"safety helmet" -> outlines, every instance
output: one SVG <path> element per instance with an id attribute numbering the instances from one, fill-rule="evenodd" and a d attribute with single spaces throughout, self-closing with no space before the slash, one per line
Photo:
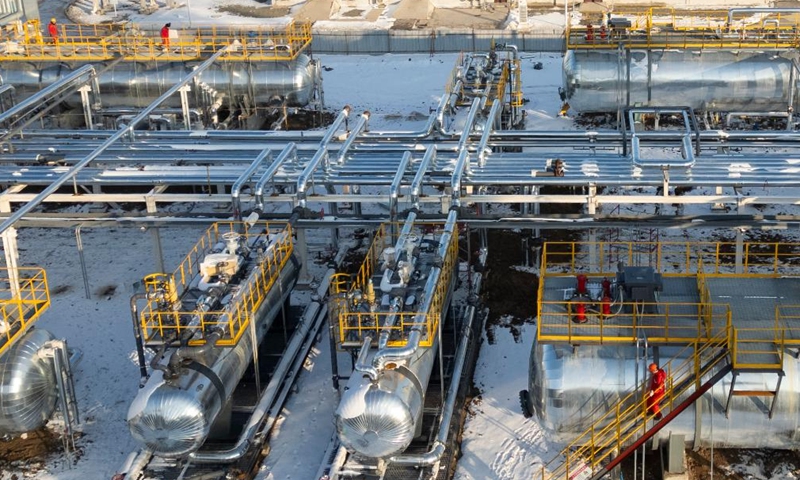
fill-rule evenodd
<path id="1" fill-rule="evenodd" d="M 654 373 L 658 371 L 658 367 L 657 364 L 653 363 L 652 362 L 649 366 L 649 368 L 650 372 Z"/>
<path id="2" fill-rule="evenodd" d="M 56 23 L 57 21 L 55 17 L 53 17 L 50 19 L 50 23 Z"/>

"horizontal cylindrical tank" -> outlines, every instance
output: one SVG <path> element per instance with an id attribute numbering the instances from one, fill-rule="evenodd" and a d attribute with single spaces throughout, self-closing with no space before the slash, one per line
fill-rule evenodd
<path id="1" fill-rule="evenodd" d="M 588 429 L 599 416 L 615 408 L 619 400 L 650 378 L 645 368 L 653 359 L 641 357 L 637 364 L 634 346 L 578 346 L 543 344 L 536 342 L 531 354 L 529 386 L 532 406 L 553 439 L 562 442 L 569 442 Z M 726 418 L 725 409 L 733 375 L 727 375 L 692 405 L 672 420 L 658 436 L 665 436 L 671 433 L 685 435 L 685 439 L 701 446 L 713 444 L 718 447 L 787 449 L 796 447 L 799 433 L 796 426 L 800 417 L 800 389 L 798 359 L 786 354 L 784 364 L 785 376 L 781 383 L 772 420 L 768 414 L 771 398 L 763 397 L 733 396 L 730 413 Z M 778 376 L 774 373 L 741 373 L 736 380 L 736 390 L 775 391 Z M 663 364 L 683 349 L 661 346 L 658 352 Z M 677 406 L 688 394 L 677 399 Z M 662 410 L 669 411 L 668 407 L 662 403 Z"/>
<path id="2" fill-rule="evenodd" d="M 312 100 L 315 83 L 318 77 L 317 64 L 301 53 L 294 61 L 244 63 L 240 62 L 218 62 L 198 75 L 193 83 L 193 95 L 201 87 L 212 89 L 227 96 L 252 96 L 257 105 L 272 103 L 276 100 L 285 101 L 291 106 L 305 106 Z M 131 107 L 142 108 L 147 106 L 192 70 L 195 64 L 176 62 L 155 64 L 131 62 L 120 62 L 99 76 L 102 106 L 107 107 Z M 23 98 L 35 93 L 70 73 L 81 65 L 61 63 L 39 63 L 5 62 L 0 69 L 3 83 L 15 86 L 17 98 Z M 176 95 L 164 102 L 163 107 L 180 107 L 180 97 Z M 76 95 L 68 99 L 68 104 L 73 107 L 80 106 L 80 97 Z M 104 64 L 97 64 L 98 72 L 104 68 Z"/>
<path id="3" fill-rule="evenodd" d="M 128 425 L 133 437 L 155 453 L 164 457 L 180 457 L 197 450 L 205 441 L 216 418 L 237 385 L 253 357 L 252 330 L 247 327 L 235 347 L 221 347 L 210 349 L 202 363 L 211 371 L 187 370 L 176 380 L 165 381 L 162 371 L 156 370 L 137 395 L 128 412 Z M 299 264 L 293 255 L 283 268 L 278 279 L 269 291 L 258 310 L 253 317 L 256 322 L 256 334 L 259 344 L 281 310 L 283 303 L 290 294 L 298 277 Z M 215 385 L 217 379 L 222 385 Z"/>
<path id="4" fill-rule="evenodd" d="M 54 337 L 46 330 L 33 328 L 22 336 L 15 344 L 0 357 L 0 435 L 28 432 L 41 427 L 53 413 L 57 400 L 58 390 L 51 358 L 39 355 L 41 348 Z"/>
<path id="5" fill-rule="evenodd" d="M 411 358 L 406 366 L 381 372 L 376 383 L 372 384 L 367 376 L 354 372 L 344 390 L 340 404 L 335 414 L 335 421 L 340 441 L 350 451 L 360 456 L 370 458 L 384 458 L 403 452 L 419 432 L 425 393 L 432 369 L 438 345 L 435 341 L 433 347 L 419 348 Z"/>
<path id="6" fill-rule="evenodd" d="M 563 62 L 563 80 L 567 100 L 573 110 L 579 112 L 615 112 L 620 105 L 641 106 L 688 106 L 705 111 L 743 111 L 747 112 L 784 111 L 792 104 L 791 95 L 798 96 L 792 85 L 797 83 L 797 76 L 793 74 L 792 60 L 779 52 L 711 51 L 676 50 L 654 51 L 632 50 L 629 57 L 614 50 L 572 51 L 566 53 Z"/>

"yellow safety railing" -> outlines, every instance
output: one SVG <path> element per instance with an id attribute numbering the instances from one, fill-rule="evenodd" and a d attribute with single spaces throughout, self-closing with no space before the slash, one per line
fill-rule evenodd
<path id="1" fill-rule="evenodd" d="M 745 328 L 737 327 L 731 329 L 732 338 L 730 343 L 731 347 L 731 360 L 734 370 L 782 370 L 786 340 L 786 328 Z"/>
<path id="2" fill-rule="evenodd" d="M 736 242 L 547 242 L 544 247 L 542 261 L 542 276 L 570 276 L 578 273 L 597 272 L 601 275 L 614 275 L 618 262 L 622 262 L 627 266 L 649 266 L 666 276 L 703 274 L 708 275 L 735 275 L 745 277 L 774 277 L 800 274 L 800 266 L 793 261 L 800 253 L 800 243 L 756 242 L 745 242 L 742 247 L 740 274 L 737 270 Z"/>
<path id="3" fill-rule="evenodd" d="M 669 48 L 732 49 L 783 49 L 796 47 L 800 41 L 800 15 L 789 13 L 766 13 L 734 18 L 729 25 L 727 10 L 692 10 L 690 14 L 665 7 L 654 7 L 646 11 L 618 9 L 610 16 L 616 19 L 625 19 L 631 22 L 630 27 L 614 29 L 597 24 L 567 27 L 567 49 L 616 49 L 621 45 L 627 48 L 656 49 Z"/>
<path id="4" fill-rule="evenodd" d="M 292 231 L 289 224 L 259 223 L 250 228 L 244 222 L 216 222 L 209 228 L 172 274 L 156 273 L 145 278 L 145 287 L 148 294 L 148 303 L 140 316 L 145 343 L 156 344 L 174 341 L 187 335 L 192 335 L 189 345 L 205 345 L 204 333 L 211 331 L 224 332 L 216 346 L 235 346 L 251 321 L 255 313 L 278 278 L 282 269 L 289 260 L 293 251 Z M 251 275 L 251 280 L 244 284 L 223 311 L 182 310 L 178 300 L 187 289 L 198 274 L 202 262 L 215 246 L 223 241 L 223 235 L 229 232 L 239 232 L 248 242 L 268 232 L 272 237 L 266 254 L 256 273 Z"/>
<path id="5" fill-rule="evenodd" d="M 179 34 L 169 42 L 168 48 L 163 45 L 158 31 L 145 33 L 134 26 L 126 25 L 119 26 L 59 25 L 59 34 L 57 42 L 50 39 L 49 35 L 40 31 L 38 24 L 35 28 L 26 28 L 21 32 L 4 32 L 5 50 L 0 61 L 64 60 L 73 61 L 93 61 L 108 60 L 119 57 L 129 61 L 187 61 L 205 58 L 231 44 L 235 46 L 221 58 L 230 61 L 292 61 L 312 43 L 311 24 L 303 22 L 293 22 L 286 26 L 273 29 L 257 26 L 220 26 L 192 29 L 174 29 Z"/>
<path id="6" fill-rule="evenodd" d="M 710 325 L 725 325 L 731 314 L 729 306 L 707 303 L 656 303 L 626 302 L 612 304 L 613 314 L 603 316 L 599 302 L 575 301 L 542 301 L 538 302 L 537 337 L 541 342 L 596 343 L 622 343 L 629 344 L 644 335 L 652 343 L 670 343 L 684 344 L 713 337 L 718 334 Z M 585 319 L 585 323 L 577 323 L 579 305 L 583 310 L 582 315 Z M 659 313 L 647 313 L 650 309 Z"/>
<path id="7" fill-rule="evenodd" d="M 7 268 L 2 269 L 3 274 L 0 278 L 0 356 L 19 339 L 50 305 L 50 297 L 45 270 L 38 268 L 28 268 L 16 268 L 16 278 L 19 278 L 18 287 L 12 287 L 12 283 L 17 283 L 11 277 Z"/>
<path id="8" fill-rule="evenodd" d="M 407 335 L 412 328 L 419 329 L 423 335 L 419 346 L 430 347 L 436 338 L 442 314 L 446 311 L 446 305 L 458 257 L 458 233 L 454 230 L 441 265 L 441 273 L 428 311 L 404 312 L 393 314 L 386 312 L 364 312 L 348 301 L 337 303 L 339 346 L 353 346 L 360 345 L 365 334 L 373 333 L 373 340 L 377 340 L 379 332 L 388 331 L 392 332 L 388 346 L 394 347 L 407 345 Z M 350 278 L 347 297 L 366 296 L 380 261 L 380 256 L 384 249 L 394 245 L 396 238 L 389 231 L 394 227 L 398 232 L 403 225 L 395 224 L 383 224 L 379 228 L 362 264 L 357 273 Z M 415 228 L 430 231 L 441 231 L 445 225 L 441 223 L 416 223 Z M 328 290 L 341 298 L 343 286 L 349 284 L 341 279 Z M 392 327 L 384 327 L 385 321 L 390 315 L 395 315 L 396 319 Z M 422 305 L 424 299 L 418 299 L 417 304 Z M 425 235 L 422 230 L 417 230 L 420 236 Z"/>
<path id="9" fill-rule="evenodd" d="M 542 480 L 559 479 L 568 480 L 588 468 L 594 472 L 646 432 L 648 428 L 647 400 L 646 395 L 649 378 L 636 389 L 623 396 L 613 409 L 606 411 L 587 412 L 588 417 L 599 415 L 590 427 L 569 444 L 559 455 L 543 467 L 533 478 Z M 662 367 L 667 374 L 664 397 L 658 404 L 668 413 L 699 387 L 705 379 L 712 375 L 718 366 L 726 361 L 731 333 L 731 326 L 729 320 L 726 324 L 714 326 L 715 335 L 711 338 L 695 341 L 685 347 Z"/>

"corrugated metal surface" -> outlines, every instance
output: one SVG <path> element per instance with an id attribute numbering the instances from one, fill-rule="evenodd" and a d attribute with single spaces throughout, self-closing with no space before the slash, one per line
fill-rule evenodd
<path id="1" fill-rule="evenodd" d="M 500 30 L 454 30 L 440 31 L 425 29 L 419 30 L 359 30 L 337 31 L 314 30 L 312 48 L 315 53 L 351 54 L 416 53 L 442 53 L 468 51 L 488 51 L 493 40 L 497 43 L 508 43 L 516 45 L 522 51 L 563 52 L 565 47 L 563 31 L 529 33 Z"/>

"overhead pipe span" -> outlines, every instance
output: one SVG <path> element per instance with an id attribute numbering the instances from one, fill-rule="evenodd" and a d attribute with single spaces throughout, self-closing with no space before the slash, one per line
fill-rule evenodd
<path id="1" fill-rule="evenodd" d="M 253 100 L 259 105 L 275 103 L 277 98 L 291 106 L 304 106 L 312 102 L 315 83 L 317 64 L 302 53 L 294 61 L 278 62 L 258 62 L 250 64 L 245 69 L 243 64 L 231 62 L 217 62 L 196 76 L 195 84 L 234 96 L 254 96 Z M 173 85 L 178 83 L 196 68 L 194 64 L 175 62 L 163 64 L 149 64 L 133 62 L 120 62 L 103 72 L 103 63 L 97 67 L 102 104 L 106 107 L 146 107 Z M 0 75 L 5 83 L 15 86 L 17 97 L 28 97 L 86 67 L 81 65 L 58 62 L 40 64 L 16 62 L 3 62 L 0 68 Z M 80 97 L 77 93 L 67 101 L 68 106 L 75 108 L 81 106 Z M 162 104 L 166 107 L 181 107 L 179 97 L 168 99 Z"/>

